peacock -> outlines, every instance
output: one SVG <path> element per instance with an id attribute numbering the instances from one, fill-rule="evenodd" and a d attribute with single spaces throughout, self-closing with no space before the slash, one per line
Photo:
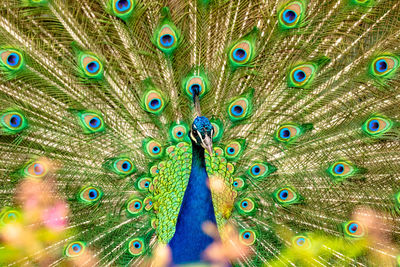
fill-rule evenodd
<path id="1" fill-rule="evenodd" d="M 392 266 L 400 265 L 400 92 L 400 2 L 396 0 L 57 0 L 3 0 L 0 5 L 0 261 L 2 266 L 149 266 L 158 257 L 157 248 L 165 248 L 169 259 L 159 266 Z M 223 252 L 209 253 L 210 249 L 227 245 L 238 255 L 217 260 L 212 257 Z"/>

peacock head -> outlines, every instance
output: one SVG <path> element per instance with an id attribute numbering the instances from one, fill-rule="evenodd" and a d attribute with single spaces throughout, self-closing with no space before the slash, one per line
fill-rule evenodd
<path id="1" fill-rule="evenodd" d="M 204 149 L 208 151 L 211 156 L 212 154 L 212 140 L 214 132 L 214 129 L 209 119 L 203 116 L 198 116 L 194 121 L 191 128 L 189 135 L 193 142 L 194 142 L 198 145 L 202 146 Z"/>

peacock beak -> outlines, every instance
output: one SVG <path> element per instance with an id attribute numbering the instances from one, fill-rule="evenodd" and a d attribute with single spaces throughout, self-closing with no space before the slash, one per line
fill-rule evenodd
<path id="1" fill-rule="evenodd" d="M 212 156 L 213 152 L 212 141 L 212 137 L 206 134 L 204 138 L 203 140 L 202 138 L 202 144 L 201 144 L 204 149 L 208 151 L 209 155 Z"/>

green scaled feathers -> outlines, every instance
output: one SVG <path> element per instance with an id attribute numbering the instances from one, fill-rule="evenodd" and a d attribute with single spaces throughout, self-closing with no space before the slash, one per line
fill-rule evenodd
<path id="1" fill-rule="evenodd" d="M 14 134 L 18 133 L 22 131 L 28 127 L 28 123 L 27 120 L 24 115 L 20 111 L 11 109 L 8 109 L 3 111 L 0 115 L 0 123 L 1 129 L 4 134 Z"/>
<path id="2" fill-rule="evenodd" d="M 136 168 L 133 162 L 127 157 L 118 157 L 116 158 L 111 158 L 105 161 L 104 166 L 104 168 L 115 173 L 116 174 L 122 177 L 124 177 L 136 172 Z"/>
<path id="3" fill-rule="evenodd" d="M 284 30 L 295 28 L 300 26 L 305 16 L 306 6 L 306 1 L 304 0 L 299 0 L 295 1 L 292 1 L 288 2 L 281 7 L 278 11 L 278 20 L 280 28 Z"/>
<path id="4" fill-rule="evenodd" d="M 162 18 L 157 28 L 155 29 L 152 41 L 157 47 L 159 49 L 167 55 L 171 55 L 174 51 L 179 45 L 181 41 L 180 38 L 180 32 L 173 23 L 170 17 L 170 10 L 165 6 L 162 10 Z"/>
<path id="5" fill-rule="evenodd" d="M 251 66 L 250 62 L 254 59 L 256 52 L 255 44 L 256 38 L 258 34 L 258 28 L 254 27 L 252 31 L 235 42 L 230 48 L 228 54 L 229 61 L 233 70 L 239 67 L 247 66 Z"/>
<path id="6" fill-rule="evenodd" d="M 103 195 L 103 193 L 101 189 L 93 186 L 84 186 L 79 192 L 77 197 L 79 202 L 89 205 L 97 203 L 102 197 Z"/>
<path id="7" fill-rule="evenodd" d="M 228 105 L 227 110 L 228 115 L 230 120 L 235 123 L 246 119 L 250 117 L 252 113 L 253 108 L 252 101 L 254 90 L 253 88 L 250 88 L 247 92 L 240 96 L 233 98 Z"/>
<path id="8" fill-rule="evenodd" d="M 134 10 L 136 4 L 135 0 L 110 0 L 108 3 L 108 9 L 110 13 L 117 17 L 121 18 L 123 20 L 128 20 L 131 16 Z"/>

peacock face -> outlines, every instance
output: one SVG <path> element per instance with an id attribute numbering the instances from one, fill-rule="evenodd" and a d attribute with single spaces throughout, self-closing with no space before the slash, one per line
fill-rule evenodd
<path id="1" fill-rule="evenodd" d="M 189 135 L 192 140 L 197 144 L 200 145 L 209 152 L 210 155 L 212 155 L 212 139 L 214 132 L 214 128 L 208 118 L 202 116 L 200 117 L 196 117 L 192 125 L 191 130 Z"/>

